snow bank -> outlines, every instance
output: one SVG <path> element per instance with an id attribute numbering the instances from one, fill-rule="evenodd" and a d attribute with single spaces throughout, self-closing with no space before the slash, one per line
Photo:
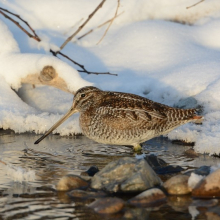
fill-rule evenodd
<path id="1" fill-rule="evenodd" d="M 107 75 L 87 75 L 83 73 L 79 74 L 74 68 L 78 68 L 71 63 L 67 64 L 49 55 L 43 55 L 45 49 L 47 54 L 51 45 L 60 46 L 68 36 L 74 32 L 100 2 L 96 0 L 92 1 L 72 1 L 68 0 L 62 1 L 54 0 L 52 11 L 50 1 L 34 1 L 14 0 L 12 1 L 0 1 L 1 7 L 5 7 L 21 15 L 32 25 L 43 40 L 40 45 L 26 36 L 8 21 L 4 20 L 10 31 L 0 22 L 1 33 L 0 40 L 0 60 L 0 92 L 1 96 L 0 103 L 0 126 L 14 129 L 16 132 L 33 131 L 42 133 L 64 114 L 70 106 L 72 101 L 72 96 L 56 89 L 47 87 L 38 87 L 34 89 L 30 86 L 21 87 L 21 78 L 30 73 L 38 72 L 45 65 L 54 65 L 61 72 L 62 76 L 68 84 L 68 88 L 73 91 L 91 82 L 103 89 L 130 92 L 144 96 L 160 103 L 183 108 L 197 108 L 202 109 L 205 119 L 202 125 L 187 124 L 169 133 L 168 138 L 173 139 L 179 139 L 191 142 L 196 142 L 195 150 L 200 152 L 215 153 L 220 153 L 220 64 L 219 60 L 220 44 L 220 7 L 219 0 L 207 0 L 190 9 L 185 9 L 198 1 L 184 0 L 177 1 L 173 0 L 140 1 L 122 0 L 119 12 L 125 11 L 114 22 L 105 38 L 100 44 L 96 46 L 106 27 L 100 28 L 81 40 L 73 39 L 74 43 L 70 43 L 64 48 L 64 52 L 91 71 L 110 72 L 117 73 L 118 77 Z M 117 1 L 106 1 L 106 3 L 90 21 L 81 34 L 111 18 L 114 14 Z M 63 135 L 80 131 L 77 116 L 73 121 L 69 120 L 57 130 Z M 16 89 L 20 88 L 17 95 L 10 87 Z M 185 25 L 180 23 L 189 23 L 194 25 Z M 10 30 L 14 34 L 13 38 Z M 3 98 L 2 94 L 7 94 Z M 182 22 L 177 23 L 171 21 Z"/>

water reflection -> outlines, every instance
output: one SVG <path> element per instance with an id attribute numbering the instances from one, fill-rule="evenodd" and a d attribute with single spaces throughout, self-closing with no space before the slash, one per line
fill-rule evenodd
<path id="1" fill-rule="evenodd" d="M 197 210 L 199 218 L 211 218 L 211 216 L 218 216 L 218 212 L 212 207 L 201 212 L 201 208 L 194 210 L 190 205 L 193 200 L 189 197 L 169 197 L 168 202 L 160 207 L 148 208 L 142 208 L 126 206 L 124 210 L 117 215 L 107 216 L 102 216 L 95 213 L 84 204 L 92 201 L 83 201 L 71 199 L 64 193 L 57 193 L 53 190 L 58 180 L 63 176 L 67 174 L 75 174 L 77 175 L 86 170 L 91 166 L 96 166 L 100 169 L 110 162 L 125 156 L 134 157 L 135 155 L 131 147 L 123 146 L 111 146 L 99 144 L 92 141 L 83 136 L 73 137 L 62 137 L 55 135 L 50 136 L 38 145 L 33 145 L 34 141 L 38 139 L 40 135 L 28 134 L 15 135 L 12 131 L 6 131 L 0 130 L 0 158 L 6 162 L 24 168 L 28 168 L 36 171 L 37 179 L 34 181 L 26 183 L 20 183 L 14 182 L 12 178 L 6 175 L 5 165 L 0 164 L 0 219 L 14 219 L 18 218 L 29 219 L 71 219 L 75 218 L 84 219 L 146 219 L 192 219 L 192 212 Z M 143 146 L 143 153 L 147 154 L 151 153 L 155 154 L 170 164 L 182 166 L 186 171 L 204 165 L 215 165 L 220 162 L 219 158 L 215 158 L 205 155 L 195 158 L 188 157 L 183 152 L 190 147 L 173 144 L 165 138 L 157 138 L 146 142 Z M 123 197 L 126 202 L 128 197 Z"/>

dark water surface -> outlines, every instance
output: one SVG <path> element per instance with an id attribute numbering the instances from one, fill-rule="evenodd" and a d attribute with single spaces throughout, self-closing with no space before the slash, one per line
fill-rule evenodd
<path id="1" fill-rule="evenodd" d="M 96 143 L 83 136 L 73 137 L 61 137 L 57 135 L 52 135 L 47 138 L 37 145 L 32 144 L 41 136 L 33 134 L 15 134 L 11 131 L 0 130 L 0 160 L 12 165 L 33 170 L 36 172 L 36 180 L 21 183 L 13 181 L 13 178 L 7 175 L 7 166 L 0 163 L 0 219 L 158 219 L 220 219 L 216 212 L 207 211 L 205 208 L 200 209 L 190 205 L 192 201 L 189 196 L 173 196 L 168 198 L 168 203 L 159 207 L 149 208 L 137 208 L 130 206 L 126 206 L 121 213 L 113 215 L 100 215 L 95 213 L 85 205 L 93 201 L 72 200 L 64 193 L 56 193 L 53 189 L 60 178 L 67 174 L 79 174 L 95 164 L 100 169 L 110 162 L 125 156 L 134 157 L 135 155 L 132 148 L 124 146 L 109 146 Z M 146 154 L 153 153 L 167 162 L 172 165 L 180 165 L 184 170 L 188 170 L 205 165 L 215 165 L 219 163 L 220 159 L 205 155 L 195 158 L 190 158 L 183 154 L 190 147 L 173 144 L 165 138 L 156 138 L 145 143 L 142 150 Z M 120 195 L 119 197 L 125 200 L 129 199 L 132 195 Z M 197 214 L 196 218 L 193 217 Z"/>

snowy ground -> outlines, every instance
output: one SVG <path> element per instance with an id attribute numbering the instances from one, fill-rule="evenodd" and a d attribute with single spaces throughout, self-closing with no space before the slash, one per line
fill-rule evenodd
<path id="1" fill-rule="evenodd" d="M 32 26 L 43 41 L 39 43 L 29 38 L 16 26 L 0 14 L 0 126 L 5 129 L 10 128 L 17 132 L 33 131 L 37 133 L 43 133 L 71 107 L 73 95 L 48 86 L 39 86 L 35 88 L 30 85 L 21 85 L 21 79 L 28 75 L 39 71 L 45 65 L 52 65 L 59 69 L 70 90 L 74 92 L 79 88 L 92 83 L 105 90 L 114 90 L 135 93 L 164 104 L 186 108 L 202 108 L 205 119 L 202 125 L 187 124 L 173 131 L 167 136 L 171 139 L 179 139 L 196 143 L 195 148 L 198 152 L 216 153 L 220 154 L 220 5 L 219 0 L 207 0 L 189 9 L 185 8 L 199 1 L 195 0 L 157 0 L 153 1 L 143 0 L 136 1 L 128 0 L 121 0 L 121 5 L 119 9 L 119 13 L 123 12 L 114 22 L 103 41 L 97 45 L 107 26 L 95 30 L 89 35 L 80 40 L 76 39 L 92 28 L 96 27 L 114 16 L 118 0 L 107 0 L 103 6 L 73 41 L 66 46 L 62 52 L 78 62 L 85 65 L 88 70 L 93 71 L 118 73 L 118 76 L 102 75 L 90 75 L 76 72 L 79 68 L 63 58 L 60 60 L 51 56 L 49 49 L 58 47 L 78 28 L 101 1 L 45 0 L 31 1 L 19 0 L 0 0 L 0 6 L 20 15 Z M 78 116 L 76 115 L 61 126 L 56 130 L 63 135 L 81 132 L 78 123 Z"/>

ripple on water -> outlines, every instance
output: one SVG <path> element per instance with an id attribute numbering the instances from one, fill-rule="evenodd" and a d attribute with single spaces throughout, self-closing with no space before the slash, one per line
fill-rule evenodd
<path id="1" fill-rule="evenodd" d="M 0 151 L 1 159 L 8 163 L 27 169 L 28 168 L 35 171 L 37 177 L 35 181 L 18 183 L 13 181 L 5 172 L 5 165 L 0 164 L 0 218 L 7 219 L 70 219 L 76 218 L 85 219 L 100 219 L 104 218 L 84 205 L 89 201 L 71 200 L 66 193 L 57 193 L 53 190 L 58 180 L 63 176 L 67 174 L 74 174 L 78 175 L 92 166 L 96 166 L 100 169 L 110 162 L 125 156 L 134 157 L 135 155 L 131 147 L 125 146 L 109 146 L 96 143 L 83 136 L 75 137 L 62 137 L 55 135 L 50 136 L 38 145 L 33 145 L 34 141 L 38 139 L 40 135 L 28 134 L 22 134 L 16 135 L 10 131 L 4 131 L 0 130 Z M 156 138 L 143 144 L 143 153 L 147 154 L 152 153 L 164 160 L 169 164 L 174 165 L 178 165 L 187 170 L 204 165 L 215 165 L 220 162 L 219 158 L 215 158 L 205 155 L 195 158 L 190 158 L 184 155 L 184 151 L 190 147 L 173 144 L 165 138 Z M 169 216 L 177 218 L 191 219 L 192 217 L 189 212 L 188 207 L 191 201 L 188 197 L 184 200 L 185 196 L 180 199 L 170 199 L 168 205 L 155 209 L 145 209 L 130 207 L 126 207 L 122 213 L 107 217 L 111 219 L 119 219 L 123 217 L 129 216 L 137 219 L 142 216 L 160 219 L 169 218 Z M 181 207 L 182 201 L 186 201 L 184 208 L 180 213 L 177 207 Z M 127 200 L 129 196 L 122 196 L 123 199 Z"/>

